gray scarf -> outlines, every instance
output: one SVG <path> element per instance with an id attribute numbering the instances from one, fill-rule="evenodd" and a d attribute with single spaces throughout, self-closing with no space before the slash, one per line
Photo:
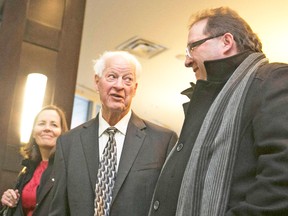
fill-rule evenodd
<path id="1" fill-rule="evenodd" d="M 243 104 L 245 100 L 247 91 L 251 83 L 257 68 L 268 61 L 262 53 L 253 53 L 246 58 L 239 66 L 232 75 L 223 88 L 211 106 L 204 120 L 192 151 L 184 173 L 180 190 L 176 214 L 176 216 L 220 216 L 224 215 L 228 201 L 232 176 L 238 148 L 240 122 L 243 108 Z"/>

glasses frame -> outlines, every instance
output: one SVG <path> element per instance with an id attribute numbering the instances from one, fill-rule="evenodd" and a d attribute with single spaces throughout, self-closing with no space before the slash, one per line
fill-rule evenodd
<path id="1" fill-rule="evenodd" d="M 220 34 L 216 34 L 218 35 L 208 37 L 197 41 L 192 43 L 188 44 L 186 48 L 186 56 L 189 56 L 187 57 L 192 58 L 191 52 L 198 46 L 199 46 L 208 40 L 216 38 L 224 35 L 226 33 L 222 33 Z"/>

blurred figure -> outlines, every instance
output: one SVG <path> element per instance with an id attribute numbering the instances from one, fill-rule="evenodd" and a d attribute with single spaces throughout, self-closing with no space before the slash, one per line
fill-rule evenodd
<path id="1" fill-rule="evenodd" d="M 102 107 L 96 118 L 91 120 L 61 136 L 57 141 L 57 148 L 55 158 L 55 173 L 56 179 L 53 191 L 54 196 L 50 210 L 50 216 L 78 216 L 82 215 L 91 216 L 95 215 L 100 216 L 147 216 L 155 184 L 165 159 L 177 141 L 177 134 L 170 130 L 156 125 L 140 118 L 131 109 L 132 100 L 136 93 L 141 66 L 137 59 L 127 52 L 121 51 L 105 52 L 96 62 L 94 68 L 96 73 L 95 78 L 96 89 L 100 96 Z"/>
<path id="2" fill-rule="evenodd" d="M 150 210 L 150 216 L 265 216 L 280 216 L 288 215 L 288 69 L 288 65 L 283 63 L 269 63 L 262 51 L 262 44 L 258 37 L 244 20 L 234 11 L 226 7 L 222 7 L 202 11 L 192 16 L 188 36 L 185 65 L 193 70 L 197 79 L 196 86 L 184 92 L 191 98 L 186 110 L 185 120 L 175 150 L 171 153 L 162 170 L 158 180 Z"/>
<path id="3" fill-rule="evenodd" d="M 58 137 L 68 129 L 64 112 L 59 108 L 53 105 L 50 105 L 43 108 L 37 115 L 35 119 L 32 132 L 29 143 L 22 147 L 20 151 L 22 155 L 25 159 L 22 161 L 23 169 L 19 175 L 15 189 L 9 189 L 4 192 L 2 196 L 1 201 L 3 208 L 6 208 L 6 215 L 9 216 L 43 216 L 48 215 L 48 211 L 51 199 L 51 189 L 54 183 L 53 165 L 54 155 L 56 147 L 56 141 Z"/>

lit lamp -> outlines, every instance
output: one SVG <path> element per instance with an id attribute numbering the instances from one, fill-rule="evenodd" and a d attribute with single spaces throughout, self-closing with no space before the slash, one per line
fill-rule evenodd
<path id="1" fill-rule="evenodd" d="M 28 143 L 31 133 L 34 121 L 34 119 L 36 115 L 40 110 L 43 104 L 44 99 L 47 80 L 47 78 L 45 75 L 37 73 L 32 73 L 27 76 L 27 79 L 25 89 L 23 106 L 20 131 L 21 133 L 21 143 Z"/>

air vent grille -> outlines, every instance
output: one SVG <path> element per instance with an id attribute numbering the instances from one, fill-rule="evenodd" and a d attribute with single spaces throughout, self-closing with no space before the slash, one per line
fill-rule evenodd
<path id="1" fill-rule="evenodd" d="M 122 50 L 127 51 L 140 57 L 148 59 L 162 52 L 167 49 L 163 46 L 152 42 L 148 40 L 137 37 L 134 37 L 121 44 L 117 47 L 118 50 Z"/>

